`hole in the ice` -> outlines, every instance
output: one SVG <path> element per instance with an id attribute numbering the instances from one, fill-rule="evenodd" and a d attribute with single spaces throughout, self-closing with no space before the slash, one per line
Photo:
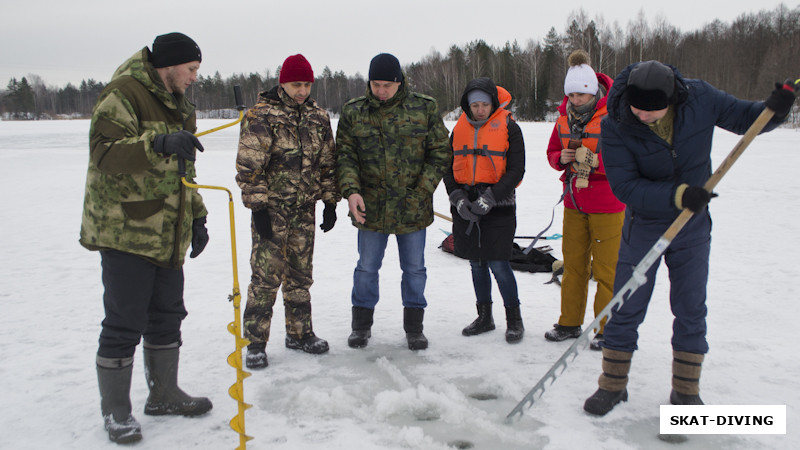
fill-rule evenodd
<path id="1" fill-rule="evenodd" d="M 456 440 L 448 443 L 448 446 L 457 449 L 470 449 L 474 447 L 474 446 L 471 442 L 462 440 Z"/>
<path id="2" fill-rule="evenodd" d="M 496 394 L 490 393 L 480 392 L 476 392 L 478 393 L 473 393 L 468 396 L 472 398 L 481 401 L 491 400 L 495 400 L 498 398 Z"/>
<path id="3" fill-rule="evenodd" d="M 680 434 L 658 434 L 658 438 L 662 441 L 670 443 L 677 444 L 685 442 L 688 440 L 687 436 Z"/>
<path id="4" fill-rule="evenodd" d="M 421 421 L 434 421 L 440 419 L 439 413 L 434 410 L 427 409 L 423 410 L 418 410 L 414 412 L 414 416 L 416 420 Z"/>

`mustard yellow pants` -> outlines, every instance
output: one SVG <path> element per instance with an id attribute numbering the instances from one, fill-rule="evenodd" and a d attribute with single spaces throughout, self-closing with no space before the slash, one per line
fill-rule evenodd
<path id="1" fill-rule="evenodd" d="M 561 314 L 557 324 L 564 326 L 579 326 L 583 324 L 587 302 L 589 282 L 592 275 L 597 282 L 597 290 L 594 303 L 594 317 L 612 300 L 615 272 L 618 256 L 624 213 L 597 213 L 585 214 L 573 209 L 565 208 L 563 224 L 563 244 L 562 248 L 564 267 L 561 289 Z M 602 333 L 606 321 L 602 321 L 599 333 Z"/>

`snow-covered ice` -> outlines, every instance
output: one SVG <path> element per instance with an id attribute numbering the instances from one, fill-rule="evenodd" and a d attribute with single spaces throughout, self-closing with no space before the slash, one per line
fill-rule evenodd
<path id="1" fill-rule="evenodd" d="M 496 291 L 496 331 L 464 338 L 460 330 L 475 318 L 474 297 L 468 263 L 438 249 L 450 224 L 438 217 L 428 230 L 425 332 L 431 343 L 427 351 L 409 352 L 403 334 L 396 244 L 391 239 L 381 274 L 381 294 L 369 347 L 359 350 L 349 349 L 351 280 L 357 256 L 355 227 L 350 226 L 344 201 L 338 205 L 339 220 L 331 233 L 317 233 L 312 301 L 315 332 L 330 342 L 330 353 L 316 357 L 283 347 L 283 306 L 277 302 L 267 370 L 255 371 L 244 382 L 245 400 L 253 405 L 245 415 L 251 449 L 563 449 L 587 447 L 602 449 L 668 449 L 676 446 L 658 440 L 659 405 L 668 401 L 671 373 L 671 327 L 666 270 L 663 264 L 630 374 L 630 399 L 601 419 L 585 415 L 582 401 L 596 390 L 601 354 L 585 350 L 518 422 L 504 424 L 505 416 L 572 342 L 550 343 L 542 337 L 559 316 L 559 290 L 547 274 L 517 273 L 527 334 L 521 343 L 511 346 L 504 341 L 504 313 Z M 114 448 L 102 427 L 94 361 L 102 314 L 100 257 L 77 244 L 88 152 L 88 120 L 36 122 L 0 122 L 0 225 L 0 449 L 79 449 Z M 787 435 L 693 435 L 679 448 L 775 449 L 800 447 L 800 360 L 797 356 L 797 302 L 800 202 L 794 180 L 800 142 L 798 130 L 780 129 L 757 138 L 715 190 L 721 195 L 710 203 L 714 222 L 708 306 L 710 351 L 703 368 L 701 392 L 706 404 L 787 405 Z M 147 394 L 140 351 L 136 354 L 131 397 L 144 437 L 137 448 L 235 448 L 240 440 L 228 424 L 238 409 L 228 392 L 236 371 L 225 363 L 235 344 L 226 327 L 235 315 L 228 299 L 233 287 L 227 197 L 223 192 L 204 190 L 211 241 L 201 257 L 187 261 L 185 299 L 189 314 L 184 323 L 180 383 L 189 394 L 210 396 L 215 409 L 199 418 L 145 416 L 142 411 Z M 553 123 L 522 123 L 528 156 L 526 177 L 519 189 L 518 235 L 536 234 L 548 223 L 562 186 L 544 156 Z M 249 280 L 249 213 L 241 204 L 233 178 L 238 126 L 200 138 L 207 150 L 198 157 L 198 183 L 228 187 L 234 192 L 239 279 L 243 293 Z M 717 129 L 713 154 L 715 167 L 740 138 Z M 449 215 L 446 193 L 441 185 L 435 196 L 435 210 Z M 218 120 L 200 120 L 201 131 L 227 122 Z M 558 207 L 551 233 L 560 232 L 562 207 Z M 559 258 L 561 241 L 547 241 Z"/>

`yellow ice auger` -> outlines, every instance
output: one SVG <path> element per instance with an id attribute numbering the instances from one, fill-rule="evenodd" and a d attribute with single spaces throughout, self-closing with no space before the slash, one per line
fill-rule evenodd
<path id="1" fill-rule="evenodd" d="M 233 303 L 234 313 L 234 321 L 228 324 L 227 330 L 235 336 L 235 349 L 227 358 L 228 364 L 236 369 L 236 381 L 228 390 L 229 394 L 238 404 L 238 413 L 230 420 L 230 427 L 239 434 L 239 446 L 237 450 L 246 450 L 246 442 L 254 438 L 245 434 L 245 410 L 253 406 L 244 402 L 243 380 L 251 375 L 242 369 L 242 348 L 248 345 L 249 341 L 242 337 L 241 320 L 241 297 L 238 279 L 238 272 L 235 233 L 234 208 L 233 197 L 231 191 L 224 187 L 193 184 L 186 180 L 185 160 L 178 158 L 179 174 L 184 186 L 197 189 L 208 189 L 221 190 L 227 192 L 229 200 L 229 208 L 233 277 L 233 293 L 227 298 Z M 236 85 L 234 91 L 237 107 L 239 113 L 238 120 L 194 135 L 199 137 L 238 124 L 242 120 L 245 108 L 242 99 L 240 86 Z"/>

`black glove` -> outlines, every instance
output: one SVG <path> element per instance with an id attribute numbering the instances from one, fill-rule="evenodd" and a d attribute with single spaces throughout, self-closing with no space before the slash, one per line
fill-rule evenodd
<path id="1" fill-rule="evenodd" d="M 253 211 L 252 217 L 256 230 L 260 236 L 264 239 L 271 239 L 273 235 L 270 216 L 266 208 L 258 211 Z"/>
<path id="2" fill-rule="evenodd" d="M 209 240 L 209 237 L 207 229 L 205 225 L 206 221 L 206 217 L 193 219 L 192 228 L 192 238 L 191 242 L 192 250 L 190 254 L 190 258 L 195 258 L 203 251 Z"/>
<path id="3" fill-rule="evenodd" d="M 185 160 L 191 161 L 195 161 L 195 147 L 201 152 L 205 150 L 195 135 L 186 130 L 182 130 L 171 134 L 160 134 L 155 137 L 154 142 L 154 151 L 168 156 L 174 154 Z"/>
<path id="4" fill-rule="evenodd" d="M 462 189 L 455 189 L 449 196 L 450 203 L 455 207 L 459 216 L 468 221 L 477 221 L 478 219 L 476 215 L 472 213 L 471 209 L 472 203 L 468 199 L 466 191 Z"/>
<path id="5" fill-rule="evenodd" d="M 475 214 L 480 215 L 484 215 L 488 213 L 496 204 L 496 203 L 491 187 L 488 187 L 484 192 L 472 205 L 471 211 Z"/>
<path id="6" fill-rule="evenodd" d="M 766 107 L 774 111 L 774 120 L 782 121 L 788 115 L 795 100 L 795 96 L 793 90 L 786 89 L 782 83 L 775 83 L 775 88 L 765 102 Z"/>
<path id="7" fill-rule="evenodd" d="M 320 228 L 323 232 L 327 232 L 331 230 L 334 226 L 336 222 L 337 218 L 336 211 L 336 203 L 325 203 L 323 214 L 323 220 Z"/>
<path id="8" fill-rule="evenodd" d="M 704 209 L 711 199 L 718 196 L 716 193 L 708 192 L 705 188 L 694 186 L 687 186 L 684 190 L 681 199 L 681 205 L 685 208 L 689 208 L 693 213 L 697 213 Z"/>

